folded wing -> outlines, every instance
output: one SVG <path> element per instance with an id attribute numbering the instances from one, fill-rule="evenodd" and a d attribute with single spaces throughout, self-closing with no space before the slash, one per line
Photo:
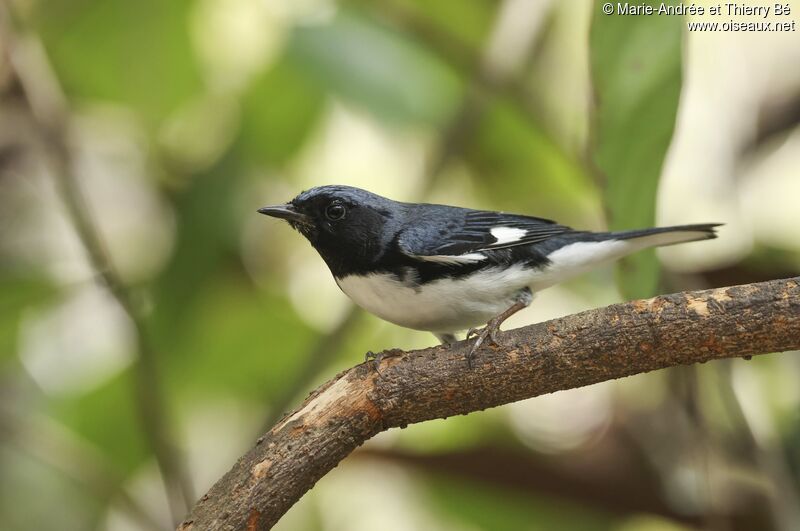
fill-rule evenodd
<path id="1" fill-rule="evenodd" d="M 454 264 L 479 262 L 486 259 L 485 251 L 504 249 L 533 244 L 561 234 L 572 232 L 570 228 L 546 219 L 496 212 L 441 207 L 441 211 L 428 211 L 424 219 L 418 219 L 400 234 L 398 244 L 403 253 L 420 260 Z"/>

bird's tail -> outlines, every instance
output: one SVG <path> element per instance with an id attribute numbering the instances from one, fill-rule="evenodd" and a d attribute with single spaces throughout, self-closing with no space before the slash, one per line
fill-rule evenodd
<path id="1" fill-rule="evenodd" d="M 714 229 L 721 224 L 695 224 L 688 225 L 613 232 L 597 233 L 586 232 L 573 234 L 571 243 L 567 243 L 547 255 L 549 265 L 546 270 L 538 272 L 531 286 L 538 291 L 563 280 L 588 271 L 598 265 L 650 247 L 663 246 L 716 238 Z"/>
<path id="2" fill-rule="evenodd" d="M 708 223 L 644 229 L 607 233 L 608 239 L 627 241 L 631 244 L 631 251 L 660 246 L 665 246 L 688 242 L 712 239 L 717 237 L 715 229 L 721 225 L 717 223 Z"/>

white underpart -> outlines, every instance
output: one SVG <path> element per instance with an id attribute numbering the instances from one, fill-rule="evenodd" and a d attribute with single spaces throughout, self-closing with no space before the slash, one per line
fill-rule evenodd
<path id="1" fill-rule="evenodd" d="M 548 255 L 550 264 L 542 268 L 534 268 L 518 265 L 507 268 L 491 267 L 457 279 L 447 278 L 416 286 L 402 281 L 390 274 L 351 275 L 337 280 L 338 285 L 355 303 L 382 319 L 404 327 L 438 333 L 450 333 L 483 324 L 512 305 L 516 296 L 521 289 L 528 287 L 535 292 L 587 271 L 600 264 L 648 247 L 678 243 L 707 238 L 707 233 L 687 231 L 657 234 L 628 240 L 611 240 L 599 242 L 578 242 L 564 246 Z"/>
<path id="2" fill-rule="evenodd" d="M 390 274 L 351 275 L 337 280 L 338 285 L 355 303 L 382 319 L 404 327 L 441 333 L 448 333 L 486 323 L 489 319 L 511 306 L 515 294 L 529 283 L 531 270 L 519 265 L 506 269 L 492 267 L 459 279 L 443 279 L 427 283 L 420 287 L 405 284 Z"/>
<path id="3" fill-rule="evenodd" d="M 501 227 L 495 227 L 490 230 L 491 235 L 496 239 L 495 245 L 500 245 L 512 243 L 520 240 L 527 234 L 526 230 L 517 228 L 500 226 Z"/>

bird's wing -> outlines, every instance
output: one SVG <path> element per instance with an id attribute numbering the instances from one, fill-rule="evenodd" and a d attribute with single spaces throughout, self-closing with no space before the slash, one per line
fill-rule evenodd
<path id="1" fill-rule="evenodd" d="M 568 227 L 560 225 L 550 220 L 539 218 L 498 212 L 443 208 L 441 211 L 428 211 L 416 219 L 399 235 L 398 244 L 404 254 L 423 260 L 447 263 L 470 263 L 484 260 L 486 256 L 481 252 L 528 245 L 543 241 L 553 236 L 573 231 Z"/>

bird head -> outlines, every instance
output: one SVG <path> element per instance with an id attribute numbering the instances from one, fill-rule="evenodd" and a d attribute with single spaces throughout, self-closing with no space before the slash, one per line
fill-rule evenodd
<path id="1" fill-rule="evenodd" d="M 286 220 L 292 227 L 305 236 L 326 262 L 336 276 L 364 268 L 375 263 L 380 257 L 394 234 L 391 228 L 403 210 L 403 205 L 364 190 L 345 186 L 331 185 L 313 188 L 300 194 L 286 204 L 259 208 L 259 213 Z"/>

